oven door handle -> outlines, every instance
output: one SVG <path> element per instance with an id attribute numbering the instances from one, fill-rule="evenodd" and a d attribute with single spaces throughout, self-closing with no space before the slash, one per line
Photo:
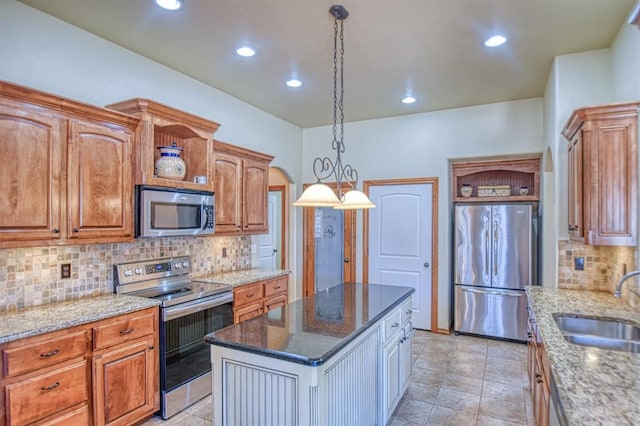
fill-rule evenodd
<path id="1" fill-rule="evenodd" d="M 208 299 L 200 300 L 195 301 L 186 305 L 180 305 L 162 309 L 162 313 L 161 317 L 162 321 L 168 321 L 207 309 L 228 303 L 233 303 L 233 293 L 231 292 L 222 296 L 216 295 Z"/>

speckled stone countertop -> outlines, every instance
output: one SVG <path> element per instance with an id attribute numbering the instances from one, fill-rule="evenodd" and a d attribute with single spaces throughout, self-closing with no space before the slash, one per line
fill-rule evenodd
<path id="1" fill-rule="evenodd" d="M 223 273 L 204 275 L 192 275 L 191 278 L 195 281 L 201 281 L 219 284 L 225 284 L 234 286 L 238 286 L 285 275 L 288 275 L 291 271 L 278 269 L 273 270 L 269 269 L 253 268 L 244 270 Z"/>
<path id="2" fill-rule="evenodd" d="M 528 287 L 526 291 L 535 315 L 538 328 L 550 362 L 551 372 L 557 391 L 561 411 L 569 425 L 588 425 L 593 424 L 622 425 L 640 424 L 640 354 L 636 354 L 576 345 L 568 342 L 564 339 L 554 319 L 552 314 L 574 314 L 582 316 L 604 317 L 624 319 L 640 325 L 640 312 L 623 301 L 615 298 L 610 293 L 532 287 Z"/>
<path id="3" fill-rule="evenodd" d="M 205 341 L 213 345 L 222 346 L 306 365 L 313 366 L 321 365 L 338 352 L 355 338 L 381 319 L 395 307 L 412 295 L 414 288 L 371 284 L 345 283 L 330 288 L 259 316 L 225 328 L 205 336 Z"/>
<path id="4" fill-rule="evenodd" d="M 113 294 L 97 296 L 28 308 L 0 314 L 0 344 L 23 338 L 84 324 L 160 305 L 160 302 L 152 299 Z"/>

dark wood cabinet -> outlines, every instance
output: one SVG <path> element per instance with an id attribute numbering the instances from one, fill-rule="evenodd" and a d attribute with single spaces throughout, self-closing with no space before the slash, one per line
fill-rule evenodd
<path id="1" fill-rule="evenodd" d="M 637 241 L 638 178 L 637 149 L 638 142 L 637 127 L 639 102 L 631 102 L 578 109 L 572 115 L 562 132 L 568 142 L 568 230 L 570 238 L 592 245 L 634 246 Z"/>

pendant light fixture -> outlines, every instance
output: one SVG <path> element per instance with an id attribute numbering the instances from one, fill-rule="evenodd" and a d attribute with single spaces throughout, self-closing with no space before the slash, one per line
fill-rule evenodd
<path id="1" fill-rule="evenodd" d="M 364 193 L 356 189 L 358 178 L 357 170 L 348 164 L 343 164 L 341 155 L 346 151 L 343 139 L 344 117 L 344 86 L 343 82 L 344 70 L 344 21 L 349 15 L 348 11 L 341 5 L 333 5 L 328 12 L 334 17 L 333 82 L 333 138 L 331 146 L 336 153 L 335 162 L 328 157 L 316 157 L 313 164 L 313 171 L 317 181 L 313 185 L 309 186 L 293 204 L 294 206 L 317 207 L 333 207 L 337 209 L 366 209 L 376 207 Z M 336 182 L 337 194 L 323 182 L 332 178 Z M 340 53 L 338 62 L 338 39 L 340 43 Z"/>

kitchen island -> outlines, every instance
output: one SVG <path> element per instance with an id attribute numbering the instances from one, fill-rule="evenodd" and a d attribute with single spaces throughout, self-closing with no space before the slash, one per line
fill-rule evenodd
<path id="1" fill-rule="evenodd" d="M 413 288 L 369 284 L 345 283 L 292 303 L 263 315 L 234 325 L 207 335 L 205 340 L 211 344 L 214 425 L 275 424 L 282 425 L 385 424 L 407 387 L 411 371 L 412 305 Z"/>

